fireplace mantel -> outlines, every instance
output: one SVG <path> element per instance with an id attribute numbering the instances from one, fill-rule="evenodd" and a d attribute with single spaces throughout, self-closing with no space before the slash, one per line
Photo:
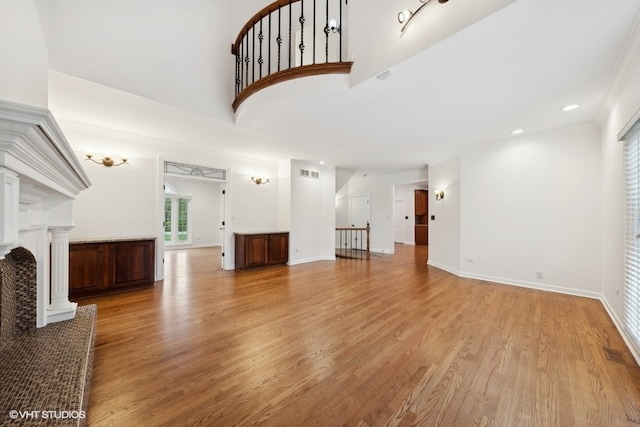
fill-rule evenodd
<path id="1" fill-rule="evenodd" d="M 35 255 L 38 266 L 38 327 L 53 322 L 72 318 L 75 313 L 75 304 L 68 301 L 68 232 L 73 226 L 73 201 L 79 193 L 92 184 L 54 118 L 49 110 L 0 100 L 0 210 L 0 259 L 14 248 L 24 246 Z M 53 244 L 51 252 L 51 277 L 49 271 L 49 248 L 50 232 Z"/>

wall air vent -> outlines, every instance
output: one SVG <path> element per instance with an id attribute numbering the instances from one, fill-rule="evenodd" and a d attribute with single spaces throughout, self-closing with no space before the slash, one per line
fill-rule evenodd
<path id="1" fill-rule="evenodd" d="M 300 176 L 308 178 L 319 179 L 320 177 L 319 172 L 315 171 L 311 171 L 306 169 L 300 169 Z"/>

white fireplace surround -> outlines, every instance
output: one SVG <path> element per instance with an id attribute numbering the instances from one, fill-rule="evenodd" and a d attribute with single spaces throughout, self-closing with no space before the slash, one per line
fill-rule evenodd
<path id="1" fill-rule="evenodd" d="M 79 193 L 92 184 L 49 110 L 0 100 L 0 204 L 0 260 L 14 248 L 22 246 L 32 252 L 37 262 L 37 326 L 42 327 L 50 323 L 74 318 L 77 304 L 69 301 L 68 264 L 69 231 L 73 228 L 73 201 Z"/>

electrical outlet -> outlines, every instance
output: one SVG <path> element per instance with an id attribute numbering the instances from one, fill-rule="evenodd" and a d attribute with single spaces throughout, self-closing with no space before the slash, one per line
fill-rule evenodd
<path id="1" fill-rule="evenodd" d="M 543 280 L 543 272 L 539 271 L 537 271 L 536 274 L 536 278 L 541 280 L 542 278 Z"/>

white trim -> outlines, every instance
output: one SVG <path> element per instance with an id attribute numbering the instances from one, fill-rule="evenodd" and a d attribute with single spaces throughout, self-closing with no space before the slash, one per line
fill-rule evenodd
<path id="1" fill-rule="evenodd" d="M 208 248 L 217 247 L 221 248 L 223 246 L 219 243 L 216 243 L 212 244 L 177 244 L 164 247 L 166 251 L 178 250 L 185 249 L 191 249 Z"/>
<path id="2" fill-rule="evenodd" d="M 296 265 L 308 263 L 318 261 L 334 261 L 336 260 L 335 255 L 333 256 L 323 256 L 307 258 L 293 261 L 290 260 L 290 261 L 286 264 L 291 266 Z"/>
<path id="3" fill-rule="evenodd" d="M 640 25 L 640 14 L 638 14 L 635 19 L 631 32 L 624 49 L 623 53 L 618 62 L 615 73 L 610 82 L 608 88 L 601 101 L 596 118 L 597 123 L 604 124 L 608 116 L 609 117 L 614 106 L 620 97 L 640 60 Z"/>
<path id="4" fill-rule="evenodd" d="M 632 117 L 625 125 L 618 134 L 617 137 L 618 141 L 622 141 L 629 137 L 634 133 L 640 131 L 640 107 Z"/>
<path id="5" fill-rule="evenodd" d="M 640 348 L 637 348 L 622 326 L 623 322 L 616 316 L 614 311 L 602 293 L 584 291 L 575 289 L 548 285 L 541 285 L 537 283 L 522 281 L 517 281 L 494 277 L 473 274 L 461 272 L 441 264 L 428 260 L 427 264 L 459 277 L 491 282 L 497 284 L 521 287 L 543 291 L 559 293 L 573 296 L 584 297 L 599 300 L 603 305 L 618 332 L 619 332 L 632 355 L 637 363 L 640 364 Z"/>
<path id="6" fill-rule="evenodd" d="M 445 265 L 429 260 L 427 260 L 427 265 L 432 266 L 457 276 L 461 276 L 460 272 Z"/>
<path id="7" fill-rule="evenodd" d="M 553 285 L 524 281 L 501 278 L 502 277 L 489 276 L 463 272 L 460 272 L 460 277 L 473 279 L 483 281 L 487 281 L 495 283 L 532 289 L 557 293 L 594 299 L 600 299 L 602 294 L 595 292 L 585 291 L 577 289 Z"/>
<path id="8" fill-rule="evenodd" d="M 42 184 L 71 198 L 75 198 L 79 192 L 89 187 L 91 183 L 89 179 L 50 111 L 48 110 L 0 100 L 0 147 L 3 154 L 2 164 L 20 175 L 28 177 Z"/>
<path id="9" fill-rule="evenodd" d="M 519 143 L 526 143 L 537 142 L 542 139 L 550 139 L 563 137 L 576 134 L 584 133 L 596 130 L 600 130 L 600 125 L 594 122 L 584 122 L 579 124 L 546 130 L 538 132 L 524 134 L 517 137 L 510 136 L 496 140 L 491 140 L 475 143 L 461 150 L 461 153 L 467 153 L 505 146 L 510 146 Z"/>
<path id="10" fill-rule="evenodd" d="M 619 333 L 622 337 L 629 350 L 637 363 L 640 365 L 640 348 L 637 348 L 631 339 L 626 332 L 623 326 L 622 328 L 623 323 L 615 314 L 615 312 L 606 299 L 602 294 L 600 300 Z"/>

